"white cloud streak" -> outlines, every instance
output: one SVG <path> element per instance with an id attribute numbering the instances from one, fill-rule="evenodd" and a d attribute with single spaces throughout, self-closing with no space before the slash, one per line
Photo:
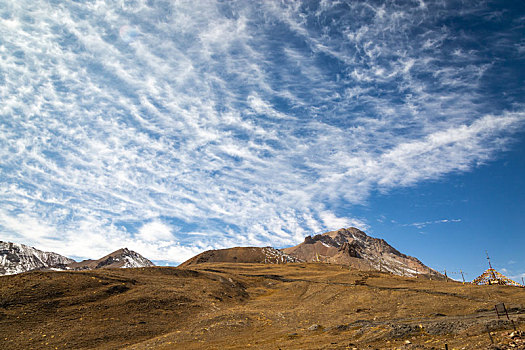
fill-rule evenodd
<path id="1" fill-rule="evenodd" d="M 486 104 L 486 73 L 493 67 L 480 50 L 463 48 L 457 31 L 437 24 L 452 13 L 431 2 L 402 8 L 388 5 L 376 7 L 363 3 L 323 2 L 313 9 L 301 2 L 286 4 L 270 1 L 257 5 L 247 3 L 137 1 L 69 3 L 54 4 L 44 1 L 6 1 L 0 8 L 0 202 L 0 227 L 8 239 L 79 257 L 93 257 L 125 245 L 153 259 L 180 262 L 202 249 L 254 244 L 288 245 L 300 241 L 306 234 L 351 225 L 366 227 L 366 219 L 335 214 L 339 203 L 364 203 L 372 190 L 408 186 L 457 171 L 467 171 L 497 156 L 505 148 L 514 131 L 521 130 L 525 119 L 524 107 L 517 102 Z"/>
<path id="2" fill-rule="evenodd" d="M 434 220 L 422 222 L 417 222 L 408 224 L 404 224 L 401 226 L 413 226 L 418 228 L 419 229 L 423 228 L 429 225 L 437 224 L 450 223 L 457 223 L 461 222 L 461 219 L 442 219 L 440 220 Z"/>

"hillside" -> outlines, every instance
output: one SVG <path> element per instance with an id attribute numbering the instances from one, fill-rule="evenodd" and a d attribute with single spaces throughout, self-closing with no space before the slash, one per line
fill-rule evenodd
<path id="1" fill-rule="evenodd" d="M 429 349 L 444 349 L 446 344 L 452 349 L 493 349 L 487 329 L 499 349 L 524 348 L 520 335 L 510 340 L 511 322 L 497 318 L 493 308 L 496 303 L 505 302 L 516 327 L 523 330 L 525 319 L 525 289 L 516 287 L 463 285 L 459 283 L 397 276 L 385 273 L 350 270 L 337 265 L 304 263 L 276 264 L 204 263 L 186 268 L 155 267 L 134 269 L 107 269 L 71 272 L 36 272 L 0 277 L 0 349 L 7 349 L 194 349 Z"/>
<path id="2" fill-rule="evenodd" d="M 271 247 L 235 247 L 233 248 L 215 250 L 209 250 L 195 256 L 180 264 L 181 267 L 186 267 L 208 262 L 220 262 L 243 263 L 283 264 L 284 263 L 300 262 L 303 261 Z"/>

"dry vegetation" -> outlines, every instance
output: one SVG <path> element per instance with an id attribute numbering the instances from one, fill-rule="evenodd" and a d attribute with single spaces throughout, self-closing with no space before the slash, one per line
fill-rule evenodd
<path id="1" fill-rule="evenodd" d="M 167 268 L 113 269 L 84 272 L 36 272 L 0 277 L 0 349 L 123 349 L 245 349 L 249 348 L 264 349 L 445 349 L 445 343 L 451 349 L 473 349 L 510 348 L 512 342 L 517 349 L 524 348 L 518 336 L 513 341 L 508 335 L 514 325 L 505 319 L 498 320 L 493 305 L 503 301 L 510 310 L 510 316 L 518 329 L 525 329 L 525 288 L 498 286 L 482 287 L 458 283 L 398 277 L 376 272 L 350 271 L 342 266 L 322 264 L 289 264 L 283 265 L 208 263 L 188 268 Z M 496 344 L 492 347 L 487 328 Z"/>

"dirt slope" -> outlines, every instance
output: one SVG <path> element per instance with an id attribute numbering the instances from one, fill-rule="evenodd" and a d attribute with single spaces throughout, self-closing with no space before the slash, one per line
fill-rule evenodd
<path id="1" fill-rule="evenodd" d="M 444 349 L 446 343 L 450 349 L 488 349 L 491 344 L 486 329 L 491 331 L 493 340 L 506 349 L 512 340 L 520 348 L 520 338 L 511 340 L 508 335 L 513 325 L 505 319 L 498 320 L 493 310 L 495 303 L 505 302 L 518 329 L 525 329 L 525 289 L 505 286 L 476 286 L 457 283 L 395 276 L 385 273 L 352 271 L 337 265 L 302 263 L 276 265 L 264 264 L 204 263 L 188 268 L 169 268 L 111 269 L 82 272 L 31 272 L 13 276 L 0 277 L 0 349 L 249 349 Z"/>
<path id="2" fill-rule="evenodd" d="M 182 263 L 179 267 L 187 267 L 209 262 L 244 263 L 282 264 L 283 263 L 300 262 L 300 259 L 293 257 L 274 248 L 270 247 L 235 247 L 233 248 L 215 250 L 209 250 L 197 255 Z"/>

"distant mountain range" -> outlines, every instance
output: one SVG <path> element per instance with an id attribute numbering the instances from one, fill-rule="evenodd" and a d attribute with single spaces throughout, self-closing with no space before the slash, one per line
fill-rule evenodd
<path id="1" fill-rule="evenodd" d="M 0 275 L 10 275 L 35 270 L 84 270 L 106 268 L 126 268 L 155 266 L 152 262 L 139 254 L 126 248 L 120 249 L 97 260 L 86 260 L 78 262 L 72 259 L 53 252 L 45 252 L 29 246 L 21 244 L 0 241 Z"/>
<path id="2" fill-rule="evenodd" d="M 68 264 L 75 263 L 75 260 L 66 257 L 56 253 L 50 252 L 46 252 L 21 244 L 0 241 L 0 275 L 6 275 L 15 274 L 27 271 L 47 268 L 60 265 L 67 266 Z"/>
<path id="3" fill-rule="evenodd" d="M 205 251 L 191 258 L 179 266 L 186 267 L 209 262 L 280 264 L 302 262 L 315 262 L 345 265 L 357 270 L 377 270 L 394 274 L 414 277 L 421 276 L 440 278 L 445 276 L 425 265 L 416 258 L 401 253 L 390 245 L 384 240 L 371 237 L 357 228 L 351 227 L 312 236 L 307 236 L 303 242 L 296 246 L 282 249 L 277 249 L 270 247 L 237 247 L 225 249 Z M 86 270 L 106 268 L 127 268 L 155 266 L 152 262 L 135 252 L 127 249 L 120 249 L 97 260 L 86 260 L 79 262 L 64 256 L 50 252 L 44 252 L 25 245 L 0 241 L 0 275 L 9 275 L 34 270 Z"/>
<path id="4" fill-rule="evenodd" d="M 307 236 L 303 242 L 296 246 L 278 250 L 270 247 L 238 247 L 226 249 L 205 251 L 181 264 L 182 267 L 209 262 L 267 263 L 272 264 L 295 262 L 315 262 L 339 264 L 360 270 L 376 270 L 404 276 L 423 276 L 441 278 L 445 276 L 425 265 L 416 258 L 401 253 L 390 245 L 384 240 L 371 237 L 359 229 L 352 227 L 313 236 Z"/>

